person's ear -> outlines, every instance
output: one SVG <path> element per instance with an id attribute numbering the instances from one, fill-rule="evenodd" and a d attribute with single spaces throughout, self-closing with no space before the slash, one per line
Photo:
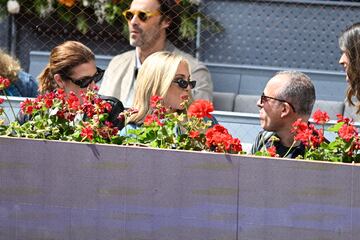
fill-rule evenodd
<path id="1" fill-rule="evenodd" d="M 293 111 L 291 107 L 288 103 L 283 103 L 282 106 L 281 111 L 281 115 L 279 115 L 283 118 L 289 116 L 292 112 Z"/>
<path id="2" fill-rule="evenodd" d="M 54 77 L 54 79 L 58 87 L 63 89 L 65 88 L 65 84 L 63 80 L 62 79 L 61 75 L 59 74 L 55 74 Z"/>
<path id="3" fill-rule="evenodd" d="M 171 21 L 168 17 L 164 17 L 161 22 L 161 28 L 167 29 L 171 24 Z"/>

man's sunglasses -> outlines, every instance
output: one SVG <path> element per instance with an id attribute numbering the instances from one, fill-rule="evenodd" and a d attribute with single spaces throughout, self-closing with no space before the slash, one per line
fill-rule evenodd
<path id="1" fill-rule="evenodd" d="M 190 88 L 193 89 L 196 85 L 196 81 L 187 81 L 183 79 L 177 79 L 172 82 L 179 84 L 178 85 L 179 87 L 185 89 L 190 85 Z"/>
<path id="2" fill-rule="evenodd" d="M 75 80 L 70 77 L 69 77 L 66 75 L 64 75 L 65 78 L 70 80 L 71 82 L 75 84 L 81 88 L 86 88 L 91 84 L 89 83 L 95 82 L 95 83 L 99 82 L 102 78 L 104 74 L 105 71 L 102 69 L 98 67 L 97 66 L 97 71 L 94 75 L 89 77 L 85 77 L 80 79 Z"/>
<path id="3" fill-rule="evenodd" d="M 127 21 L 131 21 L 135 15 L 143 22 L 146 22 L 150 17 L 160 15 L 160 12 L 157 11 L 153 13 L 148 12 L 139 10 L 132 10 L 128 9 L 130 10 L 126 10 L 122 13 L 125 18 Z"/>
<path id="4" fill-rule="evenodd" d="M 289 102 L 288 101 L 276 98 L 264 95 L 264 93 L 262 93 L 260 100 L 261 104 L 262 104 L 268 101 L 268 99 L 272 99 L 277 101 L 282 102 L 289 104 L 293 111 L 296 112 L 294 106 Z"/>

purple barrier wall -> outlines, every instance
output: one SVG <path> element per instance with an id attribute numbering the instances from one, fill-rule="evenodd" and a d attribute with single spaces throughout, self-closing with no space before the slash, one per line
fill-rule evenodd
<path id="1" fill-rule="evenodd" d="M 129 239 L 133 240 L 190 239 L 218 240 L 229 239 L 347 239 L 360 239 L 360 196 L 359 189 L 360 181 L 359 166 L 352 165 L 290 160 L 285 160 L 196 152 L 160 150 L 145 148 L 6 138 L 0 136 L 0 239 Z"/>

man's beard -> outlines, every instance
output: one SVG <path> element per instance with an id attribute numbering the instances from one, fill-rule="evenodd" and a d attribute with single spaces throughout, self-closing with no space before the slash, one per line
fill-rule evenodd
<path id="1" fill-rule="evenodd" d="M 139 33 L 137 33 L 137 37 L 136 39 L 132 39 L 131 37 L 131 33 L 130 31 L 129 41 L 131 46 L 136 47 L 140 47 L 151 48 L 160 37 L 160 32 L 157 28 L 161 26 L 154 26 L 154 28 L 150 29 L 146 32 L 139 28 L 137 28 L 133 29 Z"/>

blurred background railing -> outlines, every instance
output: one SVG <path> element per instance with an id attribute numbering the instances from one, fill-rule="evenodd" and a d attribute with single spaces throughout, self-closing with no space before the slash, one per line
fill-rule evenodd
<path id="1" fill-rule="evenodd" d="M 338 63 L 339 51 L 337 44 L 338 35 L 344 28 L 354 22 L 359 21 L 360 5 L 359 1 L 338 1 L 320 0 L 316 1 L 282 0 L 248 1 L 216 0 L 196 1 L 184 1 L 185 2 L 200 2 L 200 5 L 186 5 L 182 10 L 188 14 L 181 15 L 185 18 L 191 16 L 181 27 L 185 33 L 185 37 L 179 37 L 177 42 L 184 50 L 194 54 L 198 51 L 200 60 L 205 62 L 278 67 L 338 71 L 342 70 Z M 10 47 L 15 40 L 14 51 L 26 71 L 29 66 L 29 52 L 33 50 L 49 51 L 58 44 L 68 39 L 76 39 L 88 45 L 96 54 L 107 55 L 115 55 L 130 49 L 126 36 L 121 11 L 125 9 L 130 0 L 121 1 L 93 0 L 59 0 L 39 1 L 19 0 L 20 6 L 20 14 L 14 14 L 15 35 L 11 35 L 12 17 L 7 16 L 6 7 L 7 0 L 1 0 L 0 5 L 2 14 L 0 42 L 0 47 L 10 50 Z M 202 12 L 207 19 L 211 19 L 206 28 L 200 25 L 205 20 L 197 21 L 197 11 Z M 64 5 L 74 3 L 70 8 Z M 220 23 L 221 29 L 213 23 Z M 46 7 L 48 3 L 52 3 L 51 7 Z"/>

